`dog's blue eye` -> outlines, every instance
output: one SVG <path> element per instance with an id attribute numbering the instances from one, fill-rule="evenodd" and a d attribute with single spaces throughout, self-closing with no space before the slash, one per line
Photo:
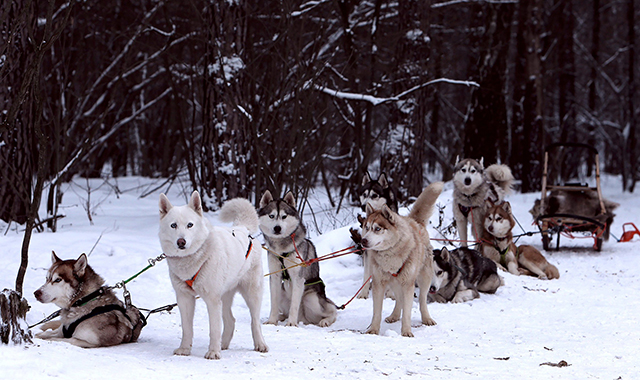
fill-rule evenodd
<path id="1" fill-rule="evenodd" d="M 177 224 L 176 223 L 172 223 L 170 226 L 171 228 L 176 229 L 177 228 Z"/>
<path id="2" fill-rule="evenodd" d="M 381 231 L 381 227 L 377 226 L 375 228 L 375 232 L 380 232 Z"/>
<path id="3" fill-rule="evenodd" d="M 57 278 L 57 279 L 51 282 L 56 283 L 58 283 L 62 281 L 62 279 L 61 278 Z"/>
<path id="4" fill-rule="evenodd" d="M 187 224 L 187 228 L 192 228 L 193 226 L 193 222 L 192 224 L 191 222 Z"/>

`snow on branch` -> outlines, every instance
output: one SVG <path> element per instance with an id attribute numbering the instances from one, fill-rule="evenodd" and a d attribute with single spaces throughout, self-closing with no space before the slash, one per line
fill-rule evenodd
<path id="1" fill-rule="evenodd" d="M 402 100 L 402 98 L 420 89 L 433 84 L 440 83 L 458 84 L 462 85 L 480 87 L 479 83 L 472 81 L 463 81 L 444 78 L 440 78 L 416 86 L 392 97 L 382 98 L 370 95 L 345 92 L 328 88 L 323 86 L 314 85 L 314 88 L 331 96 L 338 98 L 350 100 L 358 100 L 367 101 L 376 106 L 384 103 L 398 101 Z"/>

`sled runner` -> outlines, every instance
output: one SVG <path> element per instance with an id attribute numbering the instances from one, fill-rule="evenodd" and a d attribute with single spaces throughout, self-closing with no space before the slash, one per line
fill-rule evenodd
<path id="1" fill-rule="evenodd" d="M 554 143 L 545 148 L 541 198 L 536 204 L 531 212 L 542 235 L 543 248 L 549 251 L 553 234 L 557 235 L 556 250 L 560 246 L 560 234 L 570 238 L 576 238 L 575 232 L 579 232 L 585 237 L 591 237 L 594 241 L 593 248 L 597 251 L 601 251 L 603 240 L 608 240 L 610 226 L 613 221 L 613 209 L 618 205 L 603 198 L 600 181 L 600 168 L 598 151 L 590 145 L 578 143 Z M 577 182 L 569 182 L 562 184 L 563 178 L 575 178 L 576 173 L 582 176 L 590 177 L 595 173 L 595 188 L 587 183 Z"/>

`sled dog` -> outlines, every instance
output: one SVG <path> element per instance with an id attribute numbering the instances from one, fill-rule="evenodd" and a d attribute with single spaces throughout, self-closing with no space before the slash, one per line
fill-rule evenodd
<path id="1" fill-rule="evenodd" d="M 136 307 L 131 305 L 124 306 L 111 289 L 103 286 L 104 280 L 88 264 L 87 256 L 83 254 L 76 260 L 62 260 L 52 251 L 52 264 L 48 271 L 45 284 L 34 292 L 35 298 L 42 303 L 53 303 L 61 308 L 59 320 L 46 323 L 41 329 L 46 330 L 35 335 L 39 338 L 60 341 L 64 341 L 83 348 L 103 347 L 136 341 L 143 326 L 146 322 Z"/>
<path id="2" fill-rule="evenodd" d="M 382 306 L 385 289 L 390 285 L 397 299 L 393 312 L 385 320 L 388 324 L 402 319 L 401 334 L 408 337 L 414 336 L 411 330 L 411 312 L 416 282 L 420 288 L 419 301 L 422 323 L 428 325 L 436 324 L 429 314 L 427 307 L 427 295 L 430 290 L 434 273 L 432 251 L 426 226 L 434 204 L 442 190 L 443 184 L 439 182 L 430 185 L 424 189 L 414 204 L 412 209 L 407 217 L 401 216 L 384 204 L 380 210 L 374 210 L 370 205 L 366 206 L 367 217 L 363 225 L 362 245 L 368 252 L 372 276 L 373 315 L 371 324 L 366 332 L 370 334 L 379 334 L 382 315 Z"/>
<path id="3" fill-rule="evenodd" d="M 512 230 L 515 225 L 515 221 L 512 215 L 509 202 L 493 205 L 488 201 L 488 208 L 484 223 L 484 234 L 482 240 L 482 247 L 484 255 L 495 262 L 499 268 L 507 271 L 515 275 L 524 274 L 536 276 L 542 279 L 555 279 L 559 278 L 559 271 L 554 265 L 550 264 L 540 252 L 535 247 L 528 245 L 522 245 L 518 247 L 514 244 L 513 239 Z"/>
<path id="4" fill-rule="evenodd" d="M 239 198 L 227 201 L 220 210 L 219 219 L 226 223 L 234 223 L 231 227 L 212 226 L 203 214 L 202 203 L 199 193 L 194 191 L 187 205 L 174 207 L 165 195 L 161 193 L 159 202 L 160 216 L 159 240 L 167 259 L 171 282 L 175 291 L 181 318 L 182 336 L 180 346 L 174 351 L 174 355 L 190 355 L 193 337 L 193 323 L 196 295 L 200 296 L 206 304 L 209 315 L 210 343 L 204 358 L 211 359 L 220 359 L 221 349 L 227 349 L 234 334 L 235 322 L 231 309 L 234 296 L 239 291 L 248 306 L 251 317 L 251 328 L 255 351 L 268 352 L 268 347 L 264 340 L 261 329 L 260 316 L 263 276 L 261 256 L 259 246 L 249 234 L 258 231 L 258 218 L 254 207 L 248 200 Z"/>
<path id="5" fill-rule="evenodd" d="M 386 177 L 386 173 L 382 173 L 377 180 L 373 180 L 368 172 L 364 176 L 361 185 L 358 190 L 360 198 L 361 210 L 365 211 L 366 204 L 370 204 L 374 210 L 380 210 L 385 203 L 393 212 L 398 212 L 398 203 L 395 189 L 391 187 Z M 371 274 L 370 266 L 366 250 L 362 250 L 362 257 L 364 269 L 363 279 L 366 283 L 358 294 L 358 298 L 363 299 L 367 299 L 370 289 L 370 284 L 368 281 Z M 361 244 L 361 230 L 351 227 L 350 232 L 353 240 L 359 247 Z M 361 227 L 365 218 L 358 215 L 358 221 Z M 392 293 L 388 292 L 385 296 L 394 298 Z"/>
<path id="6" fill-rule="evenodd" d="M 485 257 L 478 251 L 464 247 L 451 251 L 445 247 L 439 250 L 434 250 L 434 268 L 435 272 L 434 285 L 438 291 L 429 294 L 429 300 L 444 303 L 449 302 L 456 303 L 469 301 L 479 297 L 479 292 L 493 294 L 502 283 L 502 278 L 498 275 L 496 264 L 491 260 Z"/>
<path id="7" fill-rule="evenodd" d="M 368 172 L 367 172 L 363 178 L 361 185 L 358 190 L 359 197 L 362 210 L 365 211 L 365 207 L 368 202 L 376 210 L 382 209 L 381 208 L 384 203 L 393 211 L 397 213 L 398 211 L 398 202 L 395 189 L 389 184 L 385 173 L 382 173 L 377 180 L 373 180 Z"/>
<path id="8" fill-rule="evenodd" d="M 467 234 L 469 221 L 471 223 L 472 233 L 476 241 L 480 239 L 482 232 L 482 227 L 486 210 L 486 200 L 490 199 L 497 203 L 503 200 L 505 195 L 510 192 L 514 179 L 510 169 L 507 165 L 494 164 L 484 169 L 483 158 L 479 161 L 467 158 L 462 160 L 457 159 L 455 164 L 453 181 L 454 185 L 453 200 L 453 212 L 462 246 L 467 246 Z"/>
<path id="9" fill-rule="evenodd" d="M 296 203 L 292 192 L 287 192 L 283 199 L 275 199 L 267 189 L 261 199 L 258 212 L 260 229 L 263 233 L 269 252 L 268 256 L 271 307 L 268 324 L 275 324 L 288 318 L 287 326 L 297 326 L 299 321 L 308 324 L 314 324 L 324 328 L 335 322 L 337 315 L 337 307 L 331 300 L 326 297 L 325 286 L 320 277 L 320 267 L 317 261 L 307 266 L 299 265 L 302 261 L 306 261 L 317 258 L 316 249 L 312 242 L 306 238 L 306 230 L 295 207 Z"/>

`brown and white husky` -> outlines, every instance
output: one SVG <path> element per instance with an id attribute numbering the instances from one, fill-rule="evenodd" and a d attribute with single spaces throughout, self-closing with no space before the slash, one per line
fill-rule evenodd
<path id="1" fill-rule="evenodd" d="M 484 221 L 484 228 L 482 242 L 482 251 L 485 256 L 496 262 L 498 267 L 515 275 L 525 274 L 539 277 L 541 279 L 555 279 L 559 278 L 559 271 L 554 265 L 550 264 L 540 252 L 535 247 L 528 245 L 522 245 L 518 247 L 514 244 L 512 230 L 515 225 L 515 221 L 512 215 L 509 202 L 505 202 L 495 205 L 490 202 Z"/>
<path id="2" fill-rule="evenodd" d="M 430 290 L 434 274 L 432 249 L 426 227 L 435 202 L 442 191 L 443 183 L 437 182 L 424 189 L 416 201 L 408 217 L 400 216 L 384 204 L 380 210 L 375 210 L 368 204 L 366 208 L 367 216 L 363 224 L 362 245 L 368 252 L 372 276 L 373 314 L 372 321 L 367 333 L 372 334 L 380 334 L 382 307 L 385 289 L 390 286 L 397 298 L 393 313 L 384 320 L 389 324 L 402 319 L 401 334 L 412 338 L 411 323 L 411 311 L 413 303 L 415 283 L 420 287 L 419 302 L 422 323 L 426 325 L 435 325 L 436 323 L 429 314 L 427 307 L 427 295 Z"/>

